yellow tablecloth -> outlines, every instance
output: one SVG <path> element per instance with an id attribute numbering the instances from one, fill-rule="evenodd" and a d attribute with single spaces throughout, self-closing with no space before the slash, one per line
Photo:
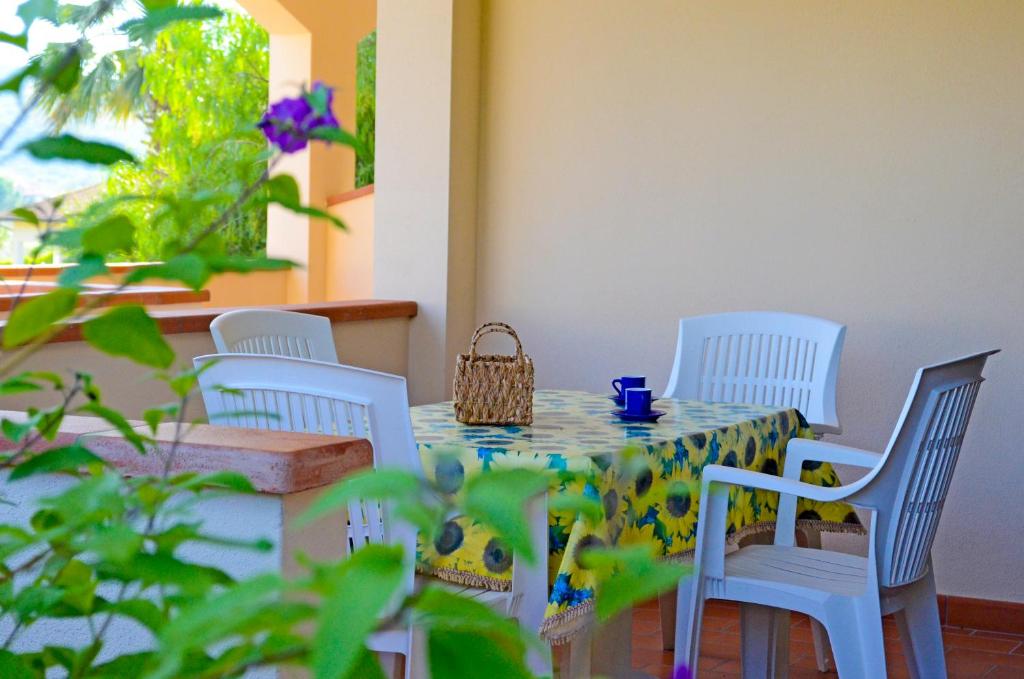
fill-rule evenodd
<path id="1" fill-rule="evenodd" d="M 552 512 L 549 518 L 549 562 L 551 591 L 541 635 L 554 643 L 567 642 L 584 623 L 594 604 L 595 575 L 579 565 L 578 553 L 589 546 L 646 544 L 666 558 L 691 558 L 695 547 L 700 471 L 706 464 L 720 464 L 780 475 L 788 440 L 813 435 L 799 411 L 768 406 L 712 403 L 659 399 L 653 408 L 668 412 L 656 423 L 624 423 L 609 413 L 615 406 L 606 396 L 570 391 L 537 391 L 534 396 L 533 426 L 473 426 L 456 423 L 451 402 L 412 408 L 412 422 L 426 473 L 448 492 L 458 492 L 466 476 L 509 466 L 588 472 L 589 480 L 566 480 L 556 492 L 578 492 L 602 499 L 606 519 L 597 525 L 571 514 Z M 420 544 L 419 569 L 453 582 L 499 590 L 510 588 L 512 553 L 484 527 L 458 518 L 447 523 L 433 544 Z M 778 502 L 777 494 L 745 488 L 731 490 L 729 532 L 734 540 L 752 532 L 772 529 Z M 863 532 L 852 508 L 842 504 L 824 504 L 800 499 L 798 518 L 822 530 Z M 839 485 L 838 478 L 828 464 L 805 465 L 802 480 L 825 486 Z M 637 452 L 626 465 L 626 449 Z"/>

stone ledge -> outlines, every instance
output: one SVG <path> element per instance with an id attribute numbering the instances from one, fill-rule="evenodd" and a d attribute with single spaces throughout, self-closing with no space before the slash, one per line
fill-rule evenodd
<path id="1" fill-rule="evenodd" d="M 395 300 L 351 300 L 333 302 L 245 307 L 207 308 L 176 310 L 151 310 L 150 315 L 157 321 L 163 335 L 208 332 L 211 321 L 222 313 L 241 308 L 277 309 L 323 316 L 335 323 L 374 320 L 393 318 L 411 318 L 417 315 L 418 307 L 416 302 Z M 68 324 L 50 343 L 82 341 L 82 321 Z M 6 322 L 0 322 L 0 336 Z"/>
<path id="2" fill-rule="evenodd" d="M 270 494 L 289 494 L 331 484 L 350 474 L 373 467 L 372 445 L 366 439 L 288 432 L 260 430 L 199 424 L 191 426 L 179 444 L 171 469 L 175 473 L 190 472 L 205 473 L 228 470 L 244 474 L 259 492 Z M 63 446 L 79 441 L 127 476 L 161 475 L 174 438 L 174 424 L 164 424 L 157 430 L 155 450 L 142 456 L 103 420 L 90 417 L 68 416 L 55 440 L 45 447 Z M 23 419 L 25 414 L 18 411 L 0 411 L 0 417 L 14 420 Z M 10 450 L 13 446 L 4 439 L 0 444 L 0 450 Z M 132 422 L 142 430 L 144 423 Z"/>

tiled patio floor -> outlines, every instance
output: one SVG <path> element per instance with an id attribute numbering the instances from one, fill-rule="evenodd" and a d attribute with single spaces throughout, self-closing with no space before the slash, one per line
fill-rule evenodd
<path id="1" fill-rule="evenodd" d="M 981 631 L 947 626 L 944 631 L 947 665 L 950 679 L 984 678 L 989 679 L 1024 679 L 1024 636 Z M 739 653 L 740 647 L 738 608 L 730 603 L 713 601 L 706 608 L 702 638 L 702 649 L 699 679 L 738 679 L 740 675 Z M 673 655 L 662 651 L 659 613 L 656 600 L 641 605 L 633 611 L 633 667 L 658 678 L 671 678 Z M 823 679 L 838 677 L 834 672 L 823 674 L 817 672 L 808 618 L 794 614 L 792 625 L 790 658 L 792 679 Z M 909 677 L 894 620 L 884 619 L 884 628 L 888 658 L 889 678 L 894 679 Z"/>

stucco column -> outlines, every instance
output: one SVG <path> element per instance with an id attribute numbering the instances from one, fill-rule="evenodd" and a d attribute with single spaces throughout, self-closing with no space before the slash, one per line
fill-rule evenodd
<path id="1" fill-rule="evenodd" d="M 411 325 L 409 371 L 410 397 L 413 403 L 436 401 L 450 396 L 455 353 L 464 349 L 475 323 L 477 169 L 480 53 L 480 8 L 478 0 L 378 0 L 378 51 L 375 192 L 374 293 L 376 297 L 414 299 L 419 305 L 419 314 Z"/>
<path id="2" fill-rule="evenodd" d="M 270 33 L 270 100 L 295 94 L 302 85 L 308 86 L 318 80 L 335 87 L 334 111 L 345 128 L 351 131 L 355 129 L 357 43 L 376 27 L 376 1 L 370 0 L 240 0 L 240 4 Z M 291 303 L 323 301 L 326 295 L 327 230 L 334 227 L 320 220 L 311 220 L 272 206 L 268 214 L 267 252 L 269 256 L 289 258 L 301 265 L 289 273 L 287 301 Z M 303 201 L 325 210 L 328 196 L 354 189 L 355 159 L 350 148 L 319 144 L 286 158 L 278 168 L 291 174 L 298 180 Z"/>

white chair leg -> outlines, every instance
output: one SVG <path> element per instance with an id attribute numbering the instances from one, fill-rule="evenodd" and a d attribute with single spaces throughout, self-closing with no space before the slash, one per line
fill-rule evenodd
<path id="1" fill-rule="evenodd" d="M 850 601 L 833 602 L 827 605 L 826 624 L 838 675 L 843 679 L 887 679 L 880 606 L 869 594 L 862 599 Z"/>
<path id="2" fill-rule="evenodd" d="M 895 612 L 894 616 L 898 625 L 901 642 L 912 679 L 945 679 L 947 675 L 941 626 L 933 575 L 930 570 L 927 575 L 899 595 L 905 607 Z"/>
<path id="3" fill-rule="evenodd" d="M 677 586 L 677 611 L 675 628 L 674 663 L 677 667 L 680 663 L 686 663 L 696 676 L 696 666 L 699 653 L 700 633 L 704 604 L 703 594 L 699 591 L 694 577 L 683 577 Z"/>
<path id="4" fill-rule="evenodd" d="M 822 624 L 814 618 L 809 618 L 817 668 L 819 672 L 828 672 L 831 668 L 831 663 L 829 655 L 828 636 Z M 800 528 L 806 538 L 808 548 L 821 549 L 821 532 L 814 528 Z"/>
<path id="5" fill-rule="evenodd" d="M 553 677 L 553 671 L 552 650 L 550 646 L 545 645 L 542 649 L 535 649 L 530 651 L 527 660 L 528 666 L 533 675 L 537 677 Z"/>
<path id="6" fill-rule="evenodd" d="M 426 635 L 423 630 L 414 627 L 411 632 L 409 645 L 410 649 L 405 661 L 405 675 L 406 679 L 430 679 L 429 660 Z"/>
<path id="7" fill-rule="evenodd" d="M 789 633 L 790 617 L 788 611 L 755 604 L 741 603 L 740 610 L 742 654 L 741 666 L 743 679 L 772 679 L 788 676 L 789 654 Z"/>
<path id="8" fill-rule="evenodd" d="M 685 614 L 688 609 L 684 608 L 679 608 L 677 590 L 675 589 L 662 593 L 659 597 L 659 609 L 661 625 L 662 641 L 663 650 L 668 651 L 674 650 L 675 646 L 675 641 L 676 619 L 680 609 Z"/>

